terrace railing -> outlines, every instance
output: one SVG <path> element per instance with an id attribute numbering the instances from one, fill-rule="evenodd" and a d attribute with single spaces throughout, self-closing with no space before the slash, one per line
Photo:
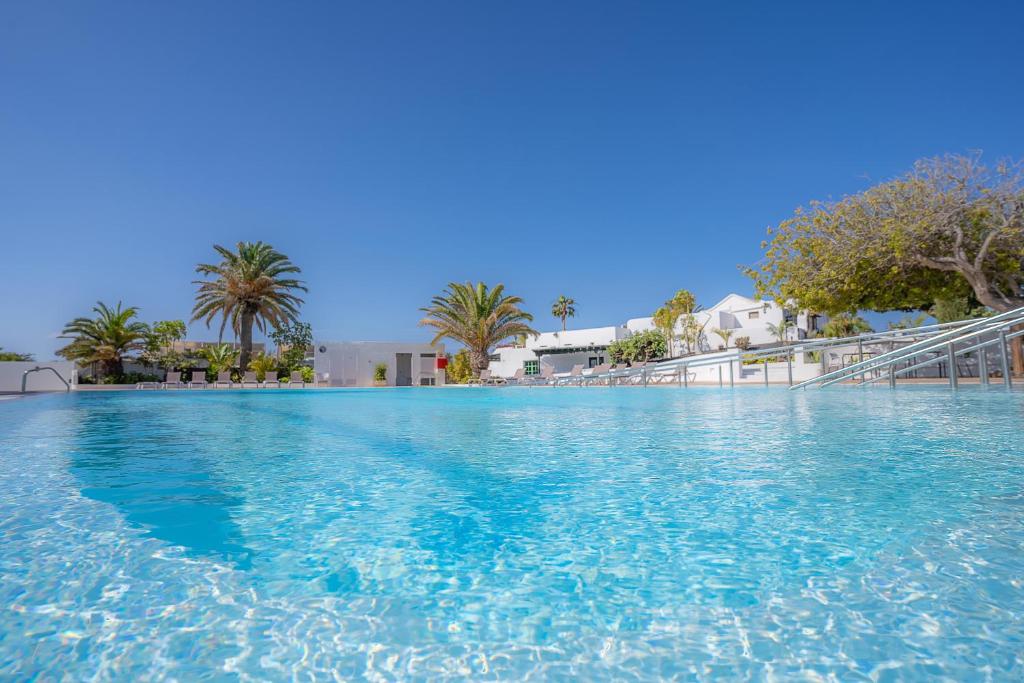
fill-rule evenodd
<path id="1" fill-rule="evenodd" d="M 978 351 L 979 378 L 982 383 L 989 383 L 989 351 L 995 348 L 1002 380 L 1009 387 L 1011 383 L 1007 342 L 1024 334 L 1024 313 L 1021 309 L 986 318 L 861 334 L 848 337 L 807 340 L 754 350 L 734 349 L 679 358 L 557 380 L 553 383 L 571 386 L 600 383 L 641 385 L 673 383 L 683 386 L 690 385 L 689 370 L 718 366 L 718 384 L 734 386 L 736 368 L 763 363 L 763 382 L 768 385 L 768 362 L 784 357 L 787 370 L 787 384 L 794 389 L 853 381 L 865 386 L 886 379 L 894 386 L 897 377 L 940 363 L 948 364 L 950 385 L 955 388 L 958 383 L 957 359 Z M 821 355 L 821 375 L 799 383 L 793 383 L 793 359 L 800 353 Z M 848 351 L 857 361 L 830 371 L 829 351 Z"/>

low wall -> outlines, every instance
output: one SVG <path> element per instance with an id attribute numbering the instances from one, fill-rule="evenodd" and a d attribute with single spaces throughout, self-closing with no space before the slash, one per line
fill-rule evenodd
<path id="1" fill-rule="evenodd" d="M 11 393 L 20 392 L 23 374 L 28 370 L 38 367 L 53 367 L 67 383 L 71 384 L 75 374 L 75 363 L 67 361 L 57 361 L 45 362 L 1 361 L 0 366 L 0 393 Z M 29 374 L 27 379 L 26 390 L 30 392 L 47 391 L 64 391 L 66 387 L 53 373 L 47 370 Z"/>

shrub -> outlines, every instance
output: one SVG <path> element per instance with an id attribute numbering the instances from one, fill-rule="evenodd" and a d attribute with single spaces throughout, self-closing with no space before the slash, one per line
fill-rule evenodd
<path id="1" fill-rule="evenodd" d="M 264 381 L 267 372 L 276 370 L 278 366 L 277 360 L 273 357 L 266 354 L 261 354 L 251 359 L 249 365 L 249 370 L 254 371 L 259 381 Z"/>
<path id="2" fill-rule="evenodd" d="M 374 382 L 382 382 L 386 381 L 386 376 L 388 367 L 386 363 L 381 362 L 375 365 L 374 370 Z"/>
<path id="3" fill-rule="evenodd" d="M 446 369 L 446 382 L 453 384 L 466 384 L 472 376 L 469 353 L 466 349 L 461 349 L 453 356 L 447 353 L 448 365 Z"/>
<path id="4" fill-rule="evenodd" d="M 736 338 L 734 343 L 735 347 L 741 350 L 745 350 L 749 349 L 751 345 L 749 336 L 742 336 Z"/>
<path id="5" fill-rule="evenodd" d="M 607 350 L 610 361 L 617 364 L 624 363 L 642 362 L 666 356 L 667 347 L 664 336 L 657 330 L 649 330 L 634 335 L 624 340 L 616 340 L 609 345 Z"/>

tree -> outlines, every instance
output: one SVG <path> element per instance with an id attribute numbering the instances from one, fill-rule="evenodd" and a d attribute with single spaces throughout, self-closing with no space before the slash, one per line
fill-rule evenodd
<path id="1" fill-rule="evenodd" d="M 446 370 L 446 382 L 453 384 L 466 384 L 472 376 L 469 353 L 464 347 L 455 354 L 446 354 L 448 360 L 448 364 Z"/>
<path id="2" fill-rule="evenodd" d="M 898 321 L 888 323 L 888 330 L 902 330 L 916 328 L 925 325 L 928 316 L 922 313 L 915 315 L 903 315 Z"/>
<path id="3" fill-rule="evenodd" d="M 822 333 L 824 337 L 838 338 L 849 337 L 873 331 L 871 325 L 862 317 L 848 313 L 840 313 L 831 317 L 827 324 L 822 329 Z"/>
<path id="4" fill-rule="evenodd" d="M 185 337 L 187 331 L 185 323 L 180 320 L 167 320 L 154 323 L 150 326 L 150 331 L 146 343 L 146 348 L 143 354 L 143 361 L 169 369 L 179 368 L 185 365 L 184 355 L 173 350 L 173 343 Z"/>
<path id="5" fill-rule="evenodd" d="M 769 333 L 775 336 L 779 341 L 784 343 L 788 340 L 789 330 L 795 327 L 794 321 L 783 318 L 777 325 L 775 324 L 769 323 L 765 326 Z"/>
<path id="6" fill-rule="evenodd" d="M 562 295 L 560 295 L 553 305 L 551 311 L 553 316 L 561 319 L 562 325 L 562 332 L 566 331 L 566 318 L 575 316 L 575 300 Z"/>
<path id="7" fill-rule="evenodd" d="M 730 340 L 734 333 L 734 330 L 728 329 L 712 328 L 712 332 L 721 338 L 724 343 L 725 348 L 728 349 Z"/>
<path id="8" fill-rule="evenodd" d="M 122 308 L 121 302 L 113 309 L 100 302 L 93 308 L 96 318 L 79 317 L 69 322 L 63 330 L 61 338 L 72 340 L 69 344 L 57 351 L 58 355 L 83 365 L 99 364 L 101 377 L 121 377 L 124 373 L 123 362 L 130 353 L 144 350 L 150 333 L 149 327 L 145 323 L 133 321 L 139 310 L 135 307 Z"/>
<path id="9" fill-rule="evenodd" d="M 1019 163 L 1001 163 L 993 169 L 982 164 L 980 154 L 954 155 L 918 161 L 910 173 L 834 202 L 813 202 L 769 232 L 770 239 L 764 243 L 765 257 L 757 268 L 748 268 L 760 295 L 797 303 L 801 307 L 833 314 L 857 310 L 926 310 L 938 300 L 972 294 L 982 304 L 1002 313 L 1024 305 L 1024 177 Z"/>
<path id="10" fill-rule="evenodd" d="M 201 350 L 201 355 L 208 361 L 210 371 L 215 374 L 233 369 L 239 353 L 229 344 L 218 344 L 218 345 L 206 347 Z"/>
<path id="11" fill-rule="evenodd" d="M 968 296 L 956 297 L 938 298 L 928 312 L 939 323 L 955 322 L 978 317 L 986 317 L 992 315 L 991 310 L 979 305 Z"/>
<path id="12" fill-rule="evenodd" d="M 662 333 L 655 330 L 649 330 L 632 335 L 625 339 L 613 341 L 607 348 L 609 360 L 617 364 L 624 363 L 645 362 L 651 360 L 665 357 L 667 348 L 666 341 Z"/>
<path id="13" fill-rule="evenodd" d="M 229 321 L 239 337 L 241 352 L 239 360 L 240 370 L 245 372 L 252 352 L 252 334 L 254 324 L 262 332 L 266 333 L 268 323 L 274 329 L 298 320 L 298 309 L 304 301 L 293 292 L 308 291 L 303 282 L 288 276 L 301 272 L 300 268 L 291 263 L 286 256 L 276 251 L 269 244 L 258 242 L 238 242 L 235 252 L 216 244 L 214 248 L 222 259 L 218 264 L 197 264 L 196 272 L 214 279 L 193 281 L 198 287 L 192 320 L 204 320 L 207 327 L 218 314 L 223 317 L 218 338 L 223 339 L 224 330 Z"/>
<path id="14" fill-rule="evenodd" d="M 695 295 L 684 289 L 680 289 L 663 306 L 656 310 L 653 317 L 655 326 L 660 330 L 665 337 L 668 344 L 668 352 L 672 354 L 672 343 L 675 337 L 675 330 L 678 323 L 681 329 L 680 338 L 686 346 L 686 353 L 691 353 L 697 349 L 704 327 L 708 323 L 700 324 L 694 315 L 701 311 L 703 307 L 697 304 Z"/>
<path id="15" fill-rule="evenodd" d="M 257 379 L 261 382 L 265 380 L 267 372 L 275 371 L 278 366 L 278 362 L 276 358 L 264 353 L 255 355 L 250 361 L 249 366 L 249 370 L 255 372 Z"/>
<path id="16" fill-rule="evenodd" d="M 285 323 L 272 331 L 270 335 L 277 346 L 282 366 L 290 370 L 296 370 L 303 366 L 308 348 L 312 345 L 313 337 L 310 324 L 302 322 L 296 322 L 292 324 Z"/>
<path id="17" fill-rule="evenodd" d="M 470 365 L 474 377 L 487 368 L 491 348 L 505 340 L 521 334 L 538 335 L 529 324 L 534 318 L 519 308 L 522 301 L 521 297 L 504 295 L 504 285 L 498 284 L 492 289 L 482 282 L 461 284 L 452 282 L 440 295 L 433 297 L 431 305 L 420 310 L 428 315 L 420 321 L 421 325 L 434 328 L 436 333 L 431 343 L 435 344 L 443 338 L 448 337 L 465 345 L 470 355 Z"/>
<path id="18" fill-rule="evenodd" d="M 18 361 L 25 362 L 34 360 L 33 354 L 3 351 L 1 346 L 0 349 L 0 362 L 5 362 Z"/>

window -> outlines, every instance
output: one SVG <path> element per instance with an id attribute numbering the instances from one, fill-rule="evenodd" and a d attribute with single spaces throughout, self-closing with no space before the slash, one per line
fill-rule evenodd
<path id="1" fill-rule="evenodd" d="M 435 386 L 435 378 L 429 377 L 422 377 L 420 380 L 420 386 Z"/>
<path id="2" fill-rule="evenodd" d="M 588 357 L 588 367 L 593 368 L 605 362 L 605 358 L 601 356 L 595 357 Z"/>
<path id="3" fill-rule="evenodd" d="M 760 311 L 752 311 L 748 312 L 748 319 L 759 319 L 760 315 Z"/>
<path id="4" fill-rule="evenodd" d="M 539 360 L 526 360 L 523 365 L 524 369 L 524 375 L 529 376 L 534 376 L 539 374 Z"/>
<path id="5" fill-rule="evenodd" d="M 491 361 L 500 362 L 501 360 L 501 355 L 499 354 L 491 354 L 488 356 L 488 360 Z"/>

